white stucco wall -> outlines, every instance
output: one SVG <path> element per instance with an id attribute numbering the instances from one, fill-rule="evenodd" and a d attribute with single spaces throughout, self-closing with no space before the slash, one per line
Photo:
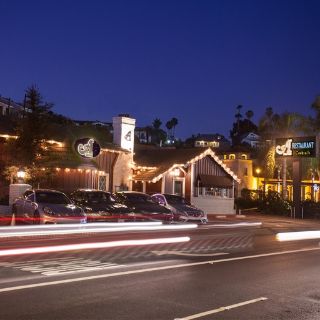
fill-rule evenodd
<path id="1" fill-rule="evenodd" d="M 205 213 L 210 214 L 215 214 L 219 215 L 221 214 L 226 215 L 231 214 L 235 214 L 234 205 L 234 200 L 233 198 L 211 197 L 206 196 L 204 197 L 201 196 L 197 197 L 192 197 L 191 199 L 191 203 L 195 206 L 203 210 Z"/>
<path id="2" fill-rule="evenodd" d="M 116 187 L 123 185 L 127 186 L 130 191 L 131 189 L 131 183 L 132 183 L 131 179 L 132 171 L 131 166 L 133 159 L 133 154 L 131 153 L 120 153 L 115 164 L 113 172 L 113 186 L 112 190 L 116 192 Z"/>

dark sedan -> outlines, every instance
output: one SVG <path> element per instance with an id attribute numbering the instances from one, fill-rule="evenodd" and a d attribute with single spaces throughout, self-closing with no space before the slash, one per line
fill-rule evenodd
<path id="1" fill-rule="evenodd" d="M 103 191 L 98 190 L 86 189 L 79 189 L 71 194 L 71 198 L 75 203 L 83 208 L 87 215 L 88 222 L 109 221 L 134 221 L 139 220 L 129 207 L 117 200 L 111 193 Z"/>
<path id="2" fill-rule="evenodd" d="M 159 205 L 157 202 L 152 199 L 150 195 L 141 192 L 127 191 L 122 191 L 116 193 L 117 198 L 124 204 L 131 208 L 133 212 L 134 212 L 152 220 L 171 222 L 173 221 L 173 213 L 168 209 L 163 206 Z"/>

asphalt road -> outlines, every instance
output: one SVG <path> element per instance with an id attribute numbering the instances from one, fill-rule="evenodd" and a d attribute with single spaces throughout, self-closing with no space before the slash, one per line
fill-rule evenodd
<path id="1" fill-rule="evenodd" d="M 0 257 L 0 320 L 18 319 L 40 320 L 75 319 L 128 319 L 151 320 L 172 319 L 291 319 L 320 319 L 320 279 L 319 275 L 320 249 L 318 239 L 287 242 L 276 241 L 275 235 L 280 232 L 295 232 L 305 230 L 320 230 L 318 221 L 289 220 L 277 217 L 251 216 L 243 219 L 216 220 L 192 230 L 183 230 L 107 232 L 98 233 L 86 231 L 80 234 L 73 234 L 18 236 L 3 236 L 11 229 L 0 229 L 0 254 L 10 249 L 39 248 L 65 245 L 137 240 L 190 237 L 190 241 L 178 243 L 124 246 L 95 249 L 81 249 L 52 253 L 8 255 Z"/>

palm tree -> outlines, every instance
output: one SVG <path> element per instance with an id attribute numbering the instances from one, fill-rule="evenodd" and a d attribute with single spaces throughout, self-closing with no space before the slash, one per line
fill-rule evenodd
<path id="1" fill-rule="evenodd" d="M 154 129 L 159 130 L 162 124 L 161 120 L 158 118 L 154 119 L 154 120 L 152 124 Z"/>
<path id="2" fill-rule="evenodd" d="M 175 127 L 176 127 L 178 123 L 178 119 L 174 117 L 171 119 L 173 130 L 173 137 L 175 137 Z"/>
<path id="3" fill-rule="evenodd" d="M 173 125 L 172 120 L 169 120 L 168 122 L 167 120 L 166 127 L 168 131 L 168 137 L 171 138 L 172 136 L 172 131 Z"/>
<path id="4" fill-rule="evenodd" d="M 252 110 L 248 110 L 245 114 L 248 120 L 251 121 L 251 119 L 254 115 L 254 112 Z"/>
<path id="5" fill-rule="evenodd" d="M 274 154 L 275 156 L 275 139 L 279 137 L 283 137 L 296 136 L 298 132 L 302 132 L 301 128 L 305 118 L 299 114 L 286 112 L 282 114 L 274 114 L 272 108 L 267 108 L 265 114 L 260 121 L 259 126 L 259 131 L 262 136 L 265 140 L 269 140 L 271 143 L 267 149 L 264 160 L 265 166 L 266 166 L 265 171 L 267 174 L 266 178 L 274 176 L 275 168 L 276 164 Z M 282 182 L 283 198 L 286 199 L 288 195 L 287 194 L 287 160 L 284 156 L 282 159 Z"/>
<path id="6" fill-rule="evenodd" d="M 237 120 L 237 125 L 239 131 L 240 120 L 242 118 L 241 111 L 241 110 L 243 106 L 242 105 L 238 105 L 236 108 L 237 110 L 237 114 L 236 112 L 235 117 Z"/>

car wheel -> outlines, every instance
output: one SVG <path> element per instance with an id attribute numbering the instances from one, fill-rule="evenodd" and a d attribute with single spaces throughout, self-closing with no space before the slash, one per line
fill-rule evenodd
<path id="1" fill-rule="evenodd" d="M 35 211 L 33 217 L 33 224 L 36 224 L 34 225 L 40 224 L 40 216 L 39 211 Z"/>

